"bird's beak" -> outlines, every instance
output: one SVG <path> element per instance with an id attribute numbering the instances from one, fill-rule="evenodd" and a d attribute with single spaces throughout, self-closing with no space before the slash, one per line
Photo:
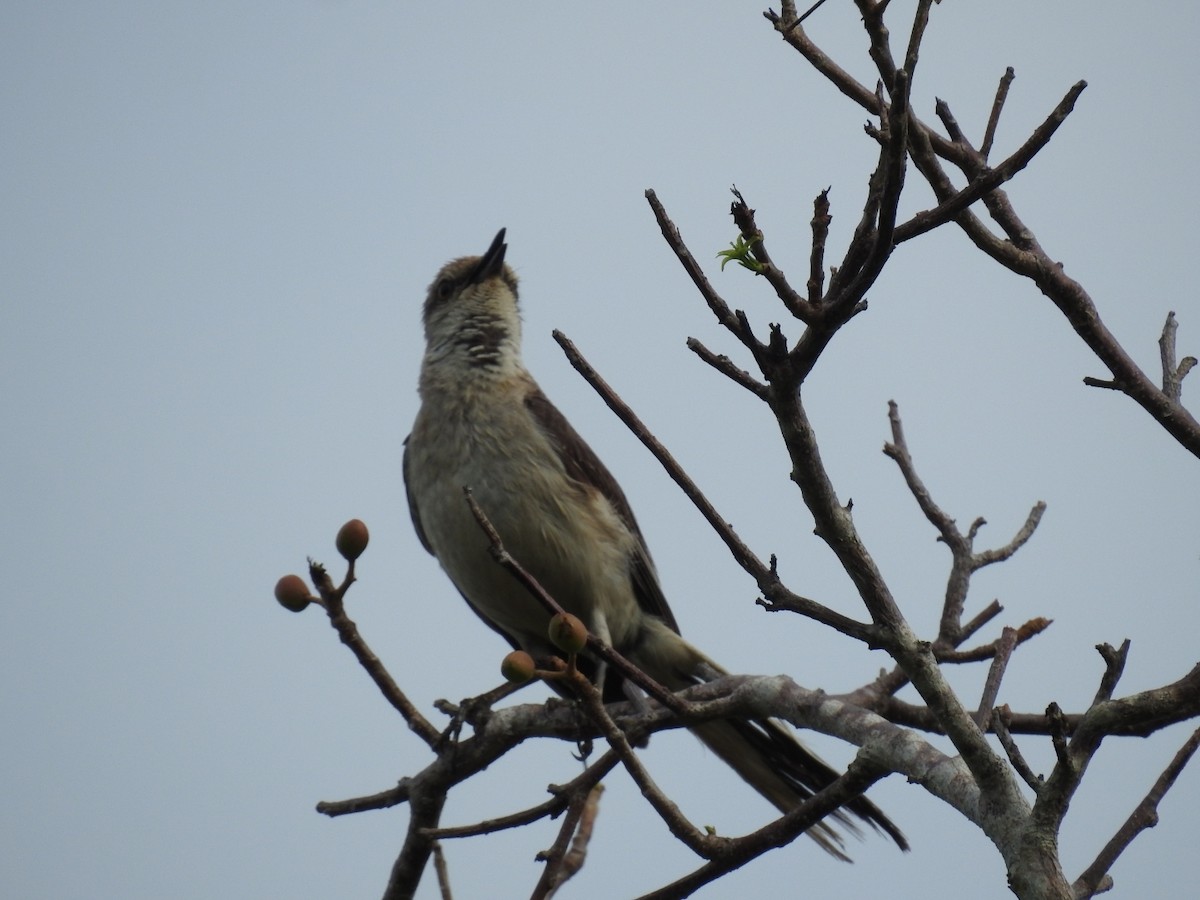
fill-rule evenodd
<path id="1" fill-rule="evenodd" d="M 501 228 L 497 234 L 488 249 L 479 260 L 467 280 L 468 284 L 477 284 L 486 279 L 500 275 L 503 269 L 505 255 L 507 247 L 505 240 L 506 228 Z"/>

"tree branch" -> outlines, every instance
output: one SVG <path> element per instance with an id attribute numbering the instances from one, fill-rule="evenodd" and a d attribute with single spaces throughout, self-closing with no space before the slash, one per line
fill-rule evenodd
<path id="1" fill-rule="evenodd" d="M 664 446 L 586 360 L 575 345 L 559 331 L 555 330 L 552 335 L 562 348 L 571 364 L 597 392 L 609 407 L 654 456 L 727 546 L 737 563 L 754 579 L 771 607 L 791 609 L 837 629 L 843 633 L 874 646 L 878 636 L 871 626 L 846 617 L 820 604 L 792 592 L 783 586 L 773 565 L 768 567 L 742 540 Z"/>
<path id="2" fill-rule="evenodd" d="M 309 558 L 310 578 L 317 589 L 331 625 L 337 633 L 342 643 L 350 649 L 361 666 L 371 678 L 385 698 L 403 717 L 411 730 L 432 747 L 440 738 L 440 733 L 416 708 L 396 683 L 382 662 L 366 643 L 353 620 L 346 614 L 344 600 L 346 593 L 355 580 L 355 560 L 349 560 L 347 573 L 341 585 L 335 588 L 324 566 Z"/>
<path id="3" fill-rule="evenodd" d="M 1176 334 L 1178 327 L 1174 311 L 1170 311 L 1167 316 L 1159 342 L 1162 371 L 1162 390 L 1167 397 L 1176 402 L 1180 401 L 1183 380 L 1197 362 L 1196 357 L 1188 356 L 1176 364 Z"/>
<path id="4" fill-rule="evenodd" d="M 1015 71 L 1010 65 L 1000 80 L 993 103 L 980 148 L 980 155 L 985 159 L 989 156 L 994 140 L 1000 117 L 1011 85 L 1015 77 Z"/>
<path id="5" fill-rule="evenodd" d="M 1200 729 L 1196 729 L 1191 735 L 1156 781 L 1151 789 L 1072 887 L 1077 898 L 1088 898 L 1106 888 L 1107 873 L 1120 855 L 1143 830 L 1153 827 L 1158 823 L 1158 805 L 1200 745 Z"/>

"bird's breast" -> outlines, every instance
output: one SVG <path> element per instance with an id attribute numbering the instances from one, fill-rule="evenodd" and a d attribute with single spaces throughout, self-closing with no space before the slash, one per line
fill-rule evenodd
<path id="1" fill-rule="evenodd" d="M 506 549 L 562 605 L 592 625 L 595 610 L 629 613 L 617 620 L 635 623 L 640 616 L 630 587 L 629 562 L 635 538 L 600 492 L 569 477 L 552 444 L 520 403 L 431 403 L 426 399 L 409 442 L 408 480 L 421 523 L 433 552 L 453 582 L 475 608 L 526 647 L 544 639 L 547 614 L 537 600 L 490 556 L 487 539 L 468 507 L 463 490 L 467 486 L 500 537 Z"/>

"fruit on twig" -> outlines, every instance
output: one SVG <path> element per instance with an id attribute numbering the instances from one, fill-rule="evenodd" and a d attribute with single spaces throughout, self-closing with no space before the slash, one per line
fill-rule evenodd
<path id="1" fill-rule="evenodd" d="M 285 608 L 293 612 L 301 612 L 314 600 L 307 585 L 300 576 L 293 574 L 288 574 L 279 579 L 274 590 L 275 599 Z"/>
<path id="2" fill-rule="evenodd" d="M 347 561 L 355 561 L 365 550 L 369 540 L 369 533 L 366 525 L 360 519 L 351 519 L 342 526 L 337 535 L 335 543 L 338 551 Z"/>
<path id="3" fill-rule="evenodd" d="M 513 683 L 523 683 L 533 678 L 536 670 L 535 663 L 531 655 L 524 651 L 516 650 L 506 655 L 501 664 L 501 673 L 506 680 Z"/>
<path id="4" fill-rule="evenodd" d="M 587 643 L 587 628 L 579 618 L 569 613 L 559 613 L 552 617 L 549 624 L 548 635 L 553 644 L 565 652 L 572 654 L 582 651 Z"/>

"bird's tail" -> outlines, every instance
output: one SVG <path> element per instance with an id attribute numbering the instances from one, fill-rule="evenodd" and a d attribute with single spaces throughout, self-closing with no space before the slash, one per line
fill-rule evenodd
<path id="1" fill-rule="evenodd" d="M 768 719 L 730 719 L 707 722 L 689 729 L 708 747 L 765 798 L 783 812 L 789 812 L 834 781 L 840 774 L 808 749 L 779 721 Z M 663 635 L 641 643 L 632 660 L 657 681 L 673 691 L 711 680 L 728 673 L 671 630 L 672 641 Z M 861 837 L 861 830 L 847 812 L 890 836 L 902 850 L 910 849 L 907 840 L 898 827 L 873 803 L 861 795 L 830 816 L 848 833 Z M 847 861 L 842 834 L 824 820 L 806 833 L 831 855 Z"/>
<path id="2" fill-rule="evenodd" d="M 810 751 L 779 723 L 773 720 L 722 720 L 706 723 L 691 729 L 703 743 L 732 768 L 749 784 L 782 812 L 790 811 L 835 780 L 839 773 Z M 871 801 L 861 795 L 831 816 L 846 831 L 858 837 L 862 831 L 846 810 L 891 837 L 902 850 L 909 850 L 906 838 L 896 825 Z M 847 861 L 843 838 L 837 829 L 823 821 L 808 830 L 807 834 L 830 854 Z"/>

